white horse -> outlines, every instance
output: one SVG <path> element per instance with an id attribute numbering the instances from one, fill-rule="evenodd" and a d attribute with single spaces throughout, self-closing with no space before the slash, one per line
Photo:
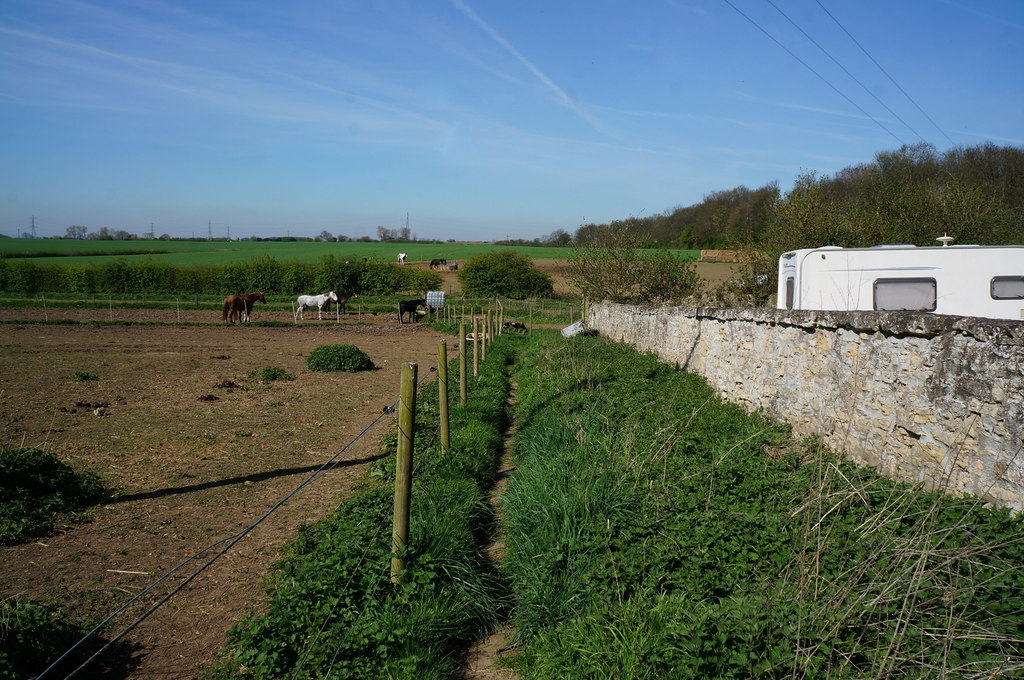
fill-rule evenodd
<path id="1" fill-rule="evenodd" d="M 322 312 L 329 308 L 329 303 L 338 301 L 338 297 L 333 290 L 328 293 L 314 296 L 303 295 L 298 297 L 297 302 L 298 307 L 295 314 L 295 320 L 301 319 L 304 320 L 303 309 L 316 307 L 318 310 L 318 320 L 322 320 Z"/>
<path id="2" fill-rule="evenodd" d="M 400 265 L 404 264 L 407 256 L 407 253 L 398 253 L 397 258 L 397 263 Z"/>

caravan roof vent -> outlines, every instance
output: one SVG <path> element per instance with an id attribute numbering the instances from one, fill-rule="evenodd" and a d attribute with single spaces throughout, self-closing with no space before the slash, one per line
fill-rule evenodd
<path id="1" fill-rule="evenodd" d="M 950 237 L 945 232 L 942 236 L 935 239 L 941 243 L 943 247 L 948 246 L 954 241 L 954 237 Z"/>

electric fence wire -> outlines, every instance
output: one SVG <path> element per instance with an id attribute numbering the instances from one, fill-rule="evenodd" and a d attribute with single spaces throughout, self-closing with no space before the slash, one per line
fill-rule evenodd
<path id="1" fill-rule="evenodd" d="M 276 503 L 260 517 L 238 533 L 218 540 L 189 557 L 164 574 L 142 591 L 130 599 L 87 633 L 38 675 L 35 680 L 42 680 L 73 652 L 90 639 L 121 613 L 172 575 L 213 548 L 222 543 L 229 542 L 224 548 L 115 636 L 109 640 L 82 664 L 65 676 L 65 680 L 73 677 L 90 664 L 115 643 L 140 624 L 225 554 L 232 547 L 269 517 L 274 512 L 300 491 L 315 481 L 324 473 L 335 468 L 339 457 L 351 448 L 384 418 L 393 413 L 397 400 L 389 407 L 385 407 L 377 417 L 331 458 L 312 473 L 301 483 Z"/>
<path id="2" fill-rule="evenodd" d="M 788 15 L 771 0 L 765 0 L 793 26 L 810 41 L 835 64 L 894 117 L 922 141 L 928 141 L 919 133 L 906 121 L 883 101 L 831 54 Z"/>
<path id="3" fill-rule="evenodd" d="M 906 144 L 900 137 L 868 112 L 795 53 L 787 47 L 753 19 L 736 6 L 731 0 L 721 0 L 728 5 L 803 66 L 859 111 L 902 145 Z"/>

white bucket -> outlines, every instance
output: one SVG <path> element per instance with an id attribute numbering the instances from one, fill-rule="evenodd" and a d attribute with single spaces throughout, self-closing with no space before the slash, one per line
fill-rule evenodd
<path id="1" fill-rule="evenodd" d="M 584 330 L 584 326 L 582 321 L 578 321 L 562 329 L 561 332 L 562 336 L 568 338 L 581 334 Z"/>

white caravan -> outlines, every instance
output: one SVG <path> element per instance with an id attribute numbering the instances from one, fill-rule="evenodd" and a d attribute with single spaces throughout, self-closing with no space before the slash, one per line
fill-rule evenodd
<path id="1" fill-rule="evenodd" d="M 780 257 L 776 307 L 783 309 L 855 311 L 864 310 L 913 310 L 942 314 L 1004 319 L 1024 319 L 1024 246 L 985 246 L 969 245 L 926 247 L 907 245 L 883 245 L 870 248 L 842 248 L 833 246 L 787 252 Z M 937 240 L 949 242 L 949 236 Z"/>

